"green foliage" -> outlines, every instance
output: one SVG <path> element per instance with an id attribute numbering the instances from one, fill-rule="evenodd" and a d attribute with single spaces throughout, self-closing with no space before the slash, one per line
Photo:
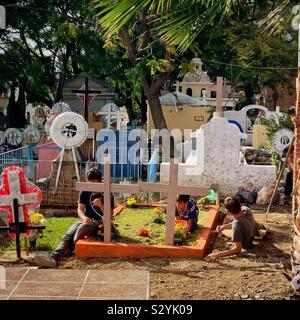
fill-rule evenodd
<path id="1" fill-rule="evenodd" d="M 153 76 L 157 74 L 158 73 L 163 73 L 171 71 L 172 67 L 171 62 L 165 59 L 159 59 L 157 60 L 150 60 L 147 64 L 151 69 L 151 75 Z"/>
<path id="2" fill-rule="evenodd" d="M 266 126 L 266 131 L 270 142 L 272 142 L 272 138 L 275 132 L 279 130 L 284 128 L 289 129 L 293 131 L 294 130 L 294 126 L 290 115 L 284 113 L 280 116 L 272 116 L 267 118 L 265 117 L 261 117 L 260 122 L 261 124 Z"/>
<path id="3" fill-rule="evenodd" d="M 201 198 L 197 200 L 197 205 L 201 206 L 203 209 L 206 205 L 210 204 L 210 201 L 208 197 L 207 196 L 205 197 L 201 197 Z"/>

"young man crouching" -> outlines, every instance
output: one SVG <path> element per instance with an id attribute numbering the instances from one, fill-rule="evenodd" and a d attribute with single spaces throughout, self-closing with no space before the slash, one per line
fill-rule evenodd
<path id="1" fill-rule="evenodd" d="M 255 236 L 264 236 L 266 233 L 265 227 L 262 225 L 256 222 L 250 209 L 245 206 L 241 207 L 241 205 L 237 197 L 226 197 L 224 204 L 229 214 L 231 214 L 234 218 L 232 222 L 223 225 L 217 226 L 216 230 L 218 233 L 222 232 L 226 237 L 231 238 L 231 240 L 234 244 L 231 249 L 210 254 L 205 259 L 209 261 L 214 261 L 219 258 L 229 256 L 236 255 L 241 252 L 242 248 L 246 249 L 250 249 L 254 246 L 252 242 Z"/>

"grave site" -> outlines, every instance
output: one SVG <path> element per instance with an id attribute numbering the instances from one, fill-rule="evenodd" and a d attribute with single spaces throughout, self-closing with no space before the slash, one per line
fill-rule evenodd
<path id="1" fill-rule="evenodd" d="M 8 279 L 6 289 L 1 291 L 1 299 L 69 299 L 73 300 L 98 299 L 279 299 L 292 294 L 293 289 L 287 280 L 293 276 L 289 269 L 292 229 L 291 202 L 279 203 L 273 188 L 268 188 L 267 198 L 260 194 L 257 203 L 248 204 L 258 222 L 264 224 L 268 232 L 266 237 L 255 239 L 252 250 L 211 262 L 206 259 L 209 254 L 231 246 L 230 240 L 216 232 L 216 227 L 231 219 L 224 211 L 224 197 L 234 193 L 234 180 L 225 177 L 228 172 L 254 184 L 263 174 L 271 176 L 274 172 L 272 165 L 258 164 L 241 165 L 239 148 L 232 147 L 239 142 L 241 132 L 225 120 L 220 102 L 210 122 L 196 132 L 196 136 L 205 136 L 195 150 L 200 153 L 214 142 L 214 148 L 222 152 L 224 157 L 210 160 L 202 158 L 203 166 L 207 166 L 203 180 L 211 172 L 218 172 L 218 176 L 205 183 L 201 181 L 201 163 L 194 165 L 192 161 L 182 164 L 175 158 L 161 165 L 161 182 L 145 179 L 122 183 L 113 176 L 118 170 L 112 161 L 110 153 L 104 154 L 101 168 L 103 181 L 86 181 L 78 160 L 78 148 L 88 142 L 88 123 L 79 115 L 69 111 L 65 111 L 56 116 L 50 127 L 51 140 L 61 149 L 56 159 L 52 160 L 50 177 L 47 184 L 39 182 L 35 185 L 29 180 L 21 166 L 9 165 L 4 168 L 2 175 L 1 208 L 7 215 L 6 223 L 1 228 L 1 264 L 5 266 Z M 76 242 L 73 253 L 69 252 L 53 267 L 38 265 L 35 256 L 47 256 L 54 251 L 68 228 L 78 221 L 76 217 L 78 192 L 101 193 L 103 197 L 103 218 L 94 234 L 85 236 Z M 192 197 L 199 213 L 195 231 L 188 237 L 187 220 L 175 219 L 176 199 L 179 194 L 186 194 Z M 246 197 L 252 194 L 249 185 L 239 191 L 238 195 Z M 217 102 L 222 92 L 222 78 L 218 78 Z M 235 136 L 236 140 L 226 139 L 226 134 Z M 210 157 L 216 156 L 212 151 L 204 153 Z M 252 172 L 252 179 L 247 175 L 244 179 L 245 172 Z M 111 195 L 115 196 L 112 208 Z M 224 138 L 218 137 L 218 130 Z M 231 168 L 239 168 L 234 173 Z"/>
<path id="2" fill-rule="evenodd" d="M 110 3 L 100 0 L 88 5 L 70 2 L 70 7 L 62 9 L 51 3 L 46 10 L 34 14 L 36 1 L 28 1 L 41 34 L 33 39 L 37 27 L 30 25 L 20 31 L 11 13 L 13 7 L 18 17 L 19 6 L 0 4 L 0 40 L 0 70 L 6 76 L 0 85 L 0 300 L 300 300 L 300 61 L 295 69 L 296 27 L 283 35 L 260 35 L 261 10 L 278 13 L 277 2 L 265 9 L 257 1 L 253 6 L 247 3 L 247 16 L 253 16 L 254 22 L 240 21 L 248 27 L 223 25 L 228 32 L 219 34 L 218 17 L 232 10 L 228 1 L 180 3 L 156 1 L 115 1 Z M 191 11 L 195 12 L 192 20 L 201 23 L 208 17 L 197 16 L 204 6 L 212 19 L 203 24 L 203 31 L 193 37 L 186 30 L 196 32 L 193 25 L 187 26 Z M 16 53 L 26 56 L 21 77 L 7 67 Z M 179 26 L 171 13 L 186 13 L 181 19 L 187 23 Z M 245 43 L 240 35 L 241 31 L 251 33 Z M 101 37 L 94 30 L 94 25 L 101 26 Z M 53 22 L 57 15 L 66 20 Z M 253 38 L 260 38 L 259 43 L 249 42 Z M 236 38 L 243 43 L 236 49 Z M 9 52 L 19 45 L 19 52 Z M 298 7 L 292 11 L 294 15 L 300 11 Z M 190 7 L 187 13 L 183 5 Z M 256 61 L 254 51 L 259 53 Z"/>

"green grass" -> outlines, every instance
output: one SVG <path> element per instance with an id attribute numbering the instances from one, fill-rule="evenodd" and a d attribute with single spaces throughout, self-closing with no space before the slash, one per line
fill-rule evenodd
<path id="1" fill-rule="evenodd" d="M 114 223 L 118 225 L 117 229 L 118 229 L 120 233 L 120 238 L 116 241 L 127 243 L 137 243 L 160 244 L 165 244 L 165 234 L 166 228 L 165 224 L 158 224 L 153 222 L 154 215 L 154 208 L 146 209 L 140 208 L 136 209 L 132 208 L 126 208 L 114 219 Z M 201 211 L 199 214 L 198 223 L 199 228 L 207 216 L 207 211 Z M 151 235 L 148 237 L 142 237 L 138 235 L 139 230 L 143 228 L 148 230 Z M 191 238 L 187 240 L 187 245 L 191 245 L 195 244 L 196 239 L 197 235 L 197 231 L 193 233 Z"/>
<path id="2" fill-rule="evenodd" d="M 70 226 L 75 223 L 79 219 L 75 218 L 47 218 L 47 225 L 45 230 L 44 230 L 42 238 L 38 238 L 36 246 L 36 250 L 52 252 L 55 249 L 61 240 L 63 236 Z M 4 240 L 0 240 L 0 254 L 8 250 L 15 250 L 15 240 L 6 239 Z M 22 247 L 24 250 L 24 242 L 22 239 Z"/>

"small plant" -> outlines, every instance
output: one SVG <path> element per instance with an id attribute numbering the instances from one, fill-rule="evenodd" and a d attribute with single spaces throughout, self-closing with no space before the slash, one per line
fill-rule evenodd
<path id="1" fill-rule="evenodd" d="M 204 207 L 210 204 L 210 200 L 207 196 L 205 197 L 201 197 L 201 198 L 197 200 L 197 205 L 198 205 L 202 208 L 206 208 Z"/>
<path id="2" fill-rule="evenodd" d="M 32 211 L 34 212 L 30 212 L 29 215 L 30 225 L 37 226 L 44 226 L 47 224 L 47 220 L 45 219 L 44 215 L 36 211 Z M 43 237 L 43 230 L 32 230 L 28 238 L 30 247 L 30 250 L 34 250 L 36 246 L 36 240 Z"/>
<path id="3" fill-rule="evenodd" d="M 127 206 L 132 207 L 136 207 L 136 203 L 137 203 L 136 199 L 133 197 L 129 198 L 127 200 Z"/>
<path id="4" fill-rule="evenodd" d="M 157 207 L 156 209 L 155 207 L 154 213 L 154 217 L 153 222 L 156 223 L 160 224 L 165 223 L 166 208 L 164 207 Z"/>
<path id="5" fill-rule="evenodd" d="M 149 231 L 147 229 L 143 228 L 139 230 L 138 235 L 142 237 L 149 237 Z"/>

